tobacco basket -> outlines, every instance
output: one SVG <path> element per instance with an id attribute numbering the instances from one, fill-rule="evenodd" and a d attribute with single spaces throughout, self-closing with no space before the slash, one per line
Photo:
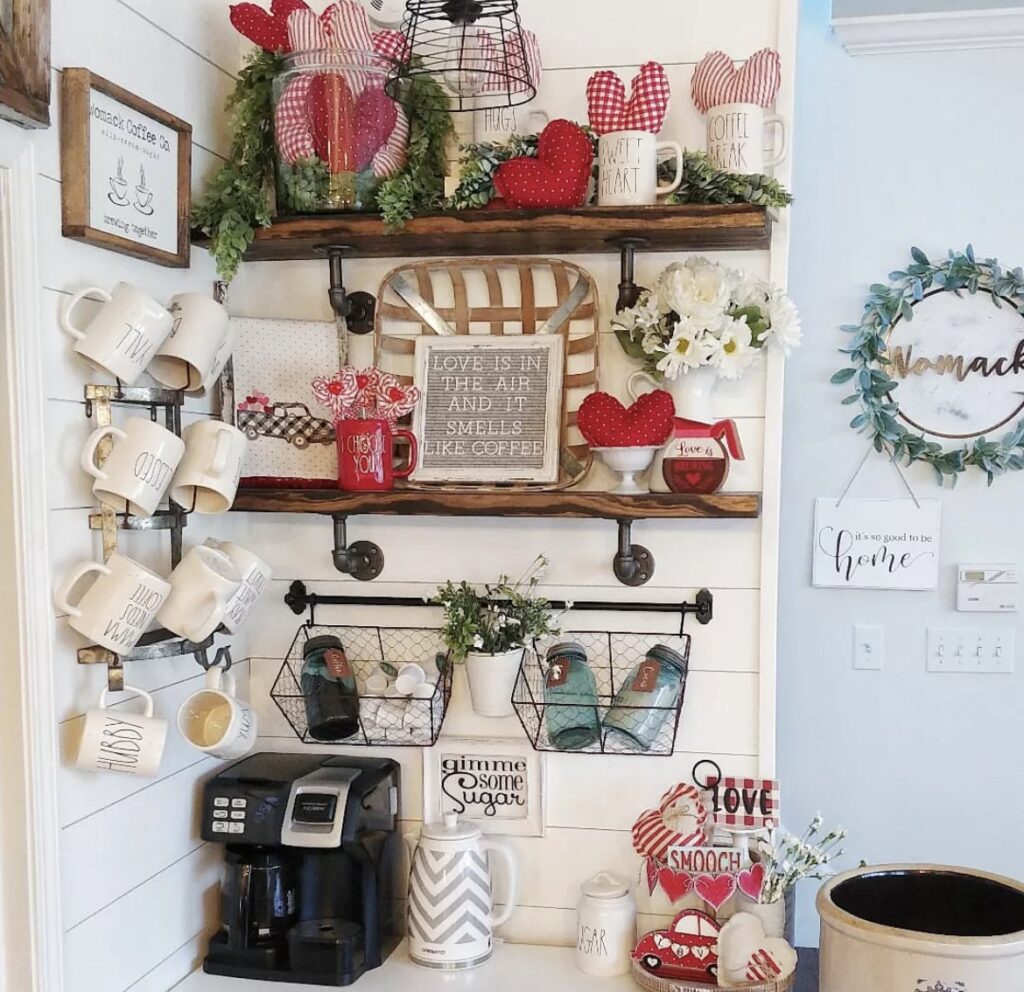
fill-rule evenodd
<path id="1" fill-rule="evenodd" d="M 714 992 L 721 987 L 716 985 L 678 981 L 658 977 L 645 969 L 638 961 L 634 961 L 632 967 L 632 976 L 636 983 L 650 992 Z M 737 992 L 792 992 L 797 981 L 794 973 L 786 978 L 779 981 L 762 982 L 732 987 Z"/>
<path id="2" fill-rule="evenodd" d="M 443 324 L 456 334 L 516 335 L 536 333 L 578 289 L 586 291 L 557 330 L 565 342 L 559 479 L 553 483 L 516 482 L 504 485 L 489 483 L 408 483 L 408 488 L 470 489 L 474 491 L 500 491 L 510 489 L 559 490 L 579 482 L 590 467 L 592 455 L 577 427 L 578 410 L 584 399 L 598 387 L 600 304 L 596 281 L 584 268 L 556 258 L 437 259 L 402 266 L 385 275 L 378 293 L 379 307 L 375 330 L 375 364 L 407 383 L 413 382 L 416 337 L 446 332 Z M 395 286 L 403 286 L 404 298 Z"/>
<path id="3" fill-rule="evenodd" d="M 669 756 L 673 754 L 685 695 L 690 648 L 690 635 L 670 636 L 656 633 L 644 634 L 609 631 L 594 632 L 563 632 L 554 638 L 536 642 L 532 650 L 526 651 L 513 694 L 513 705 L 531 743 L 536 750 L 574 754 L 600 753 L 645 756 Z M 601 729 L 599 741 L 581 749 L 567 750 L 556 745 L 551 736 L 551 727 L 561 728 L 584 707 L 575 702 L 546 702 L 545 695 L 547 673 L 543 659 L 551 645 L 568 641 L 576 642 L 586 650 L 589 666 L 597 684 L 597 717 Z M 662 644 L 678 652 L 687 662 L 678 701 L 669 707 L 621 706 L 614 707 L 626 724 L 638 726 L 653 717 L 661 725 L 648 748 L 629 743 L 622 735 L 608 732 L 605 720 L 616 696 L 626 683 L 631 673 L 655 644 Z"/>
<path id="4" fill-rule="evenodd" d="M 452 668 L 440 630 L 425 628 L 392 628 L 376 626 L 341 626 L 304 624 L 298 631 L 271 691 L 271 696 L 299 739 L 308 744 L 354 746 L 429 747 L 436 743 L 450 702 L 452 685 Z M 359 733 L 349 738 L 337 741 L 320 741 L 310 735 L 301 685 L 304 646 L 309 639 L 331 634 L 340 638 L 359 687 Z M 430 676 L 440 667 L 434 693 L 430 699 L 396 699 L 364 692 L 366 680 L 384 664 L 398 668 L 409 661 L 421 665 Z"/>

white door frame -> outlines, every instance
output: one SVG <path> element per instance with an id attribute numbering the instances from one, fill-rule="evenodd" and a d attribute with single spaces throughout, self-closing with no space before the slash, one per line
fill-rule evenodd
<path id="1" fill-rule="evenodd" d="M 3 683 L 0 687 L 0 840 L 3 856 L 0 866 L 0 987 L 16 992 L 61 992 L 63 986 L 57 786 L 59 755 L 53 679 L 53 630 L 47 538 L 47 490 L 43 455 L 45 399 L 39 309 L 41 292 L 37 269 L 36 168 L 30 135 L 6 123 L 0 125 L 0 391 L 0 530 L 0 588 L 11 590 L 0 599 L 0 654 L 3 658 Z"/>

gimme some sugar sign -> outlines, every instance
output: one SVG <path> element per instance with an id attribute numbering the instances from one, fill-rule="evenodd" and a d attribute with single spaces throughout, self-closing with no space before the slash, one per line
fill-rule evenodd
<path id="1" fill-rule="evenodd" d="M 462 481 L 487 482 L 555 482 L 558 477 L 564 353 L 563 337 L 557 335 L 526 335 L 519 337 L 420 337 L 416 343 L 416 383 L 424 393 L 415 413 L 414 427 L 420 448 L 418 467 L 412 479 L 419 482 Z"/>
<path id="2" fill-rule="evenodd" d="M 931 590 L 937 588 L 941 513 L 941 501 L 902 499 L 844 499 L 824 498 L 816 500 L 813 543 L 813 583 L 814 587 L 902 590 Z"/>

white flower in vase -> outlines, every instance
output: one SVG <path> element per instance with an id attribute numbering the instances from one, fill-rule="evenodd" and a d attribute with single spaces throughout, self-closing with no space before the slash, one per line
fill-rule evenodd
<path id="1" fill-rule="evenodd" d="M 721 378 L 729 380 L 738 379 L 746 370 L 754 358 L 752 343 L 752 334 L 744 319 L 731 319 L 721 333 L 714 348 L 710 364 L 714 367 Z"/>
<path id="2" fill-rule="evenodd" d="M 679 322 L 666 348 L 664 356 L 657 364 L 657 370 L 670 380 L 675 380 L 681 374 L 685 374 L 689 369 L 708 365 L 712 354 L 705 331 L 689 319 L 683 318 Z"/>
<path id="3" fill-rule="evenodd" d="M 792 299 L 777 290 L 769 298 L 767 305 L 767 312 L 770 326 L 763 336 L 765 343 L 773 342 L 782 349 L 784 354 L 788 356 L 793 349 L 799 346 L 802 340 L 802 327 L 798 311 Z"/>

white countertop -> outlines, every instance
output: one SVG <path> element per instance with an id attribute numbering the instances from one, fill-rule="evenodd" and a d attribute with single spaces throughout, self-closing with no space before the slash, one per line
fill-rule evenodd
<path id="1" fill-rule="evenodd" d="M 584 975 L 575 966 L 574 949 L 506 944 L 498 944 L 491 960 L 484 965 L 468 971 L 451 973 L 422 968 L 410 962 L 404 941 L 382 967 L 368 972 L 352 987 L 360 992 L 499 992 L 527 992 L 556 989 L 560 992 L 635 992 L 639 989 L 629 976 L 612 979 L 599 979 Z M 324 986 L 294 985 L 275 982 L 254 982 L 214 976 L 197 971 L 176 987 L 174 992 L 323 992 Z"/>

